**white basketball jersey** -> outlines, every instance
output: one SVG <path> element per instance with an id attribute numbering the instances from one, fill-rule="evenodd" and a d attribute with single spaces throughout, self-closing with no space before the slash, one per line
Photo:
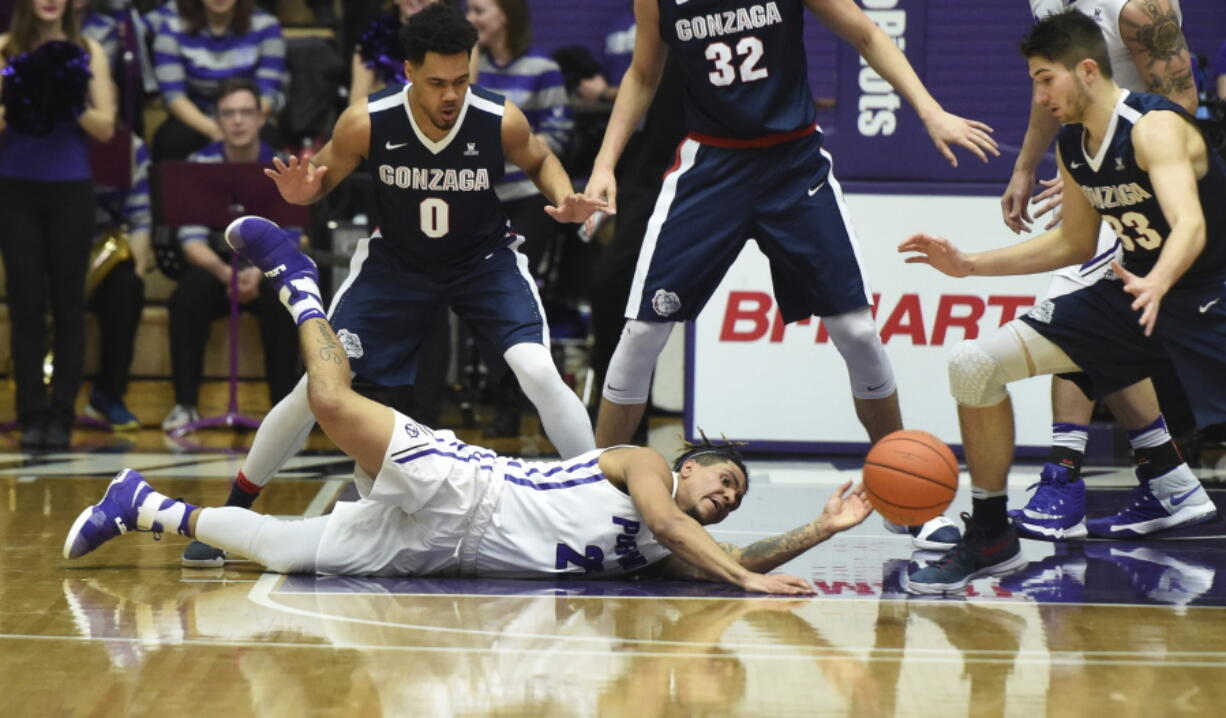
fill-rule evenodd
<path id="1" fill-rule="evenodd" d="M 1113 70 L 1113 79 L 1119 86 L 1132 91 L 1143 92 L 1148 91 L 1148 84 L 1141 76 L 1121 35 L 1119 17 L 1127 0 L 1030 0 L 1031 11 L 1036 21 L 1049 15 L 1059 13 L 1072 8 L 1094 19 L 1103 32 Z M 1179 0 L 1171 0 L 1172 9 L 1182 24 L 1182 15 L 1179 5 Z"/>
<path id="2" fill-rule="evenodd" d="M 607 577 L 638 570 L 667 556 L 670 552 L 658 542 L 643 521 L 630 496 L 614 487 L 601 472 L 598 459 L 605 449 L 598 449 L 565 461 L 539 462 L 499 458 L 503 484 L 498 503 L 477 547 L 475 573 L 480 576 L 510 577 L 561 574 Z M 674 475 L 673 493 L 677 485 Z"/>

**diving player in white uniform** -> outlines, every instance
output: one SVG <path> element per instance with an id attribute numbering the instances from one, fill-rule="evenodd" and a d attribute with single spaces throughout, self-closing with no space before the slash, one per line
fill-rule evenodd
<path id="1" fill-rule="evenodd" d="M 560 161 L 532 131 L 522 111 L 502 96 L 471 84 L 468 67 L 477 31 L 454 6 L 438 4 L 419 11 L 400 30 L 409 85 L 392 85 L 349 107 L 338 120 L 330 141 L 308 161 L 291 160 L 268 172 L 286 202 L 311 205 L 332 190 L 365 159 L 372 171 L 377 229 L 354 250 L 349 276 L 333 298 L 329 316 L 357 374 L 378 386 L 393 387 L 417 383 L 417 347 L 430 336 L 439 310 L 448 306 L 502 355 L 540 415 L 542 428 L 562 458 L 570 458 L 595 448 L 592 426 L 583 403 L 559 375 L 549 350 L 549 330 L 537 287 L 518 248 L 524 240 L 510 227 L 494 187 L 509 162 L 523 170 L 555 206 L 544 209 L 558 222 L 580 222 L 607 205 L 578 195 Z M 264 418 L 226 504 L 250 507 L 261 490 L 287 460 L 301 449 L 314 424 L 303 381 Z M 222 566 L 225 556 L 215 548 L 195 541 L 184 550 L 184 566 Z"/>
<path id="2" fill-rule="evenodd" d="M 1180 27 L 1182 18 L 1177 0 L 1029 0 L 1035 21 L 1066 10 L 1079 12 L 1094 20 L 1102 32 L 1116 83 L 1126 90 L 1163 95 L 1194 113 L 1198 100 L 1191 73 L 1190 55 Z M 1010 512 L 1023 536 L 1049 540 L 1078 539 L 1087 533 L 1083 518 L 1085 484 L 1079 478 L 1088 439 L 1088 427 L 1095 404 L 1071 380 L 1059 375 L 1052 375 L 1052 448 L 1034 494 L 1025 508 Z M 1043 107 L 1033 103 L 1027 131 L 1009 183 L 1001 200 L 1003 220 L 1016 233 L 1030 231 L 1032 221 L 1026 202 L 1035 184 L 1037 166 L 1055 138 L 1061 123 Z M 1111 261 L 1117 257 L 1118 237 L 1107 224 L 1100 226 L 1097 247 L 1091 260 L 1055 271 L 1044 299 L 1050 299 L 1095 283 L 1108 272 Z M 1118 418 L 1155 400 L 1153 383 L 1148 379 L 1104 399 Z M 1049 231 L 1060 221 L 1063 180 L 1058 176 L 1042 182 L 1045 188 L 1030 201 L 1038 206 L 1034 219 L 1050 212 Z"/>
<path id="3" fill-rule="evenodd" d="M 628 574 L 658 563 L 663 574 L 726 581 L 753 593 L 812 594 L 808 581 L 769 571 L 824 540 L 863 521 L 872 511 L 862 488 L 845 484 L 829 499 L 818 519 L 781 537 L 763 540 L 744 550 L 717 544 L 702 527 L 722 520 L 739 505 L 748 488 L 748 476 L 735 448 L 706 444 L 687 451 L 672 467 L 653 449 L 621 446 L 595 450 L 561 462 L 531 462 L 503 457 L 459 441 L 449 432 L 432 430 L 351 390 L 347 354 L 325 316 L 313 263 L 296 248 L 293 235 L 258 217 L 237 219 L 226 231 L 227 241 L 275 283 L 298 325 L 312 411 L 329 437 L 355 460 L 360 502 L 340 502 L 330 516 L 288 522 L 238 507 L 198 508 L 155 492 L 135 470 L 125 469 L 113 480 L 100 502 L 83 510 L 66 537 L 64 555 L 74 559 L 127 531 L 176 532 L 248 557 L 275 571 L 357 575 L 549 576 L 567 574 L 594 577 Z"/>

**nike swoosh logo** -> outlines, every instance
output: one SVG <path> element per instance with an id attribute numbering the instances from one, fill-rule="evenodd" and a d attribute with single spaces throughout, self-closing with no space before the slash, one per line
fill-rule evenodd
<path id="1" fill-rule="evenodd" d="M 1070 164 L 1070 168 L 1075 169 L 1084 166 L 1084 163 L 1075 162 L 1071 162 Z"/>
<path id="2" fill-rule="evenodd" d="M 410 143 L 407 142 L 394 144 L 389 141 L 385 143 L 385 149 L 391 151 L 406 146 Z"/>
<path id="3" fill-rule="evenodd" d="M 1171 498 L 1170 502 L 1172 506 L 1178 506 L 1189 498 L 1201 488 L 1198 486 L 1183 494 Z"/>
<path id="4" fill-rule="evenodd" d="M 875 391 L 885 386 L 887 382 L 882 382 L 881 384 L 874 386 L 870 386 L 868 387 L 868 391 Z"/>
<path id="5" fill-rule="evenodd" d="M 813 196 L 825 186 L 826 181 L 824 180 L 814 187 L 808 190 L 808 195 Z"/>
<path id="6" fill-rule="evenodd" d="M 1207 312 L 1213 305 L 1220 301 L 1221 297 L 1219 297 L 1211 301 L 1206 304 L 1199 306 L 1199 312 L 1203 314 Z"/>

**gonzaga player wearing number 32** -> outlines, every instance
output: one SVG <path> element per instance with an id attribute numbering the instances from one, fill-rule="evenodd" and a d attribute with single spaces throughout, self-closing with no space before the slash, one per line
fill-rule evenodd
<path id="1" fill-rule="evenodd" d="M 667 55 L 671 55 L 682 77 L 686 137 L 664 182 L 646 231 L 626 308 L 627 324 L 609 365 L 595 434 L 599 447 L 629 442 L 644 410 L 654 364 L 675 322 L 695 319 L 751 236 L 770 261 L 775 298 L 787 323 L 818 315 L 847 366 L 856 413 L 872 442 L 903 427 L 894 377 L 871 314 L 871 295 L 831 158 L 824 150 L 807 77 L 803 28 L 806 9 L 847 42 L 913 106 L 940 152 L 956 167 L 952 146 L 958 144 L 983 160 L 997 151 L 988 126 L 946 113 L 926 89 L 894 42 L 851 0 L 635 0 L 636 34 L 632 65 L 623 78 L 609 124 L 586 191 L 590 197 L 616 202 L 615 165 L 657 88 Z M 943 519 L 932 526 L 911 532 L 924 541 L 939 530 L 942 546 L 952 545 L 958 531 Z"/>

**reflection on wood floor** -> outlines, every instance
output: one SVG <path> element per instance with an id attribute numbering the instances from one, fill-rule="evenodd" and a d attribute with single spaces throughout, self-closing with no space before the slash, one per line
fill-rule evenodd
<path id="1" fill-rule="evenodd" d="M 974 582 L 968 594 L 941 600 L 911 600 L 898 589 L 899 575 L 915 560 L 908 538 L 887 534 L 876 517 L 784 567 L 817 583 L 821 596 L 811 600 L 758 599 L 718 585 L 669 582 L 562 582 L 282 577 L 241 561 L 213 570 L 181 570 L 177 560 L 185 542 L 177 537 L 125 536 L 75 563 L 60 558 L 64 533 L 81 508 L 97 500 L 114 470 L 129 464 L 147 473 L 161 491 L 206 505 L 223 502 L 241 457 L 223 454 L 97 453 L 32 458 L 0 454 L 0 667 L 7 715 L 566 716 L 925 716 L 1086 715 L 1109 710 L 1113 716 L 1220 715 L 1226 702 L 1226 590 L 1217 572 L 1226 542 L 1221 522 L 1186 540 L 1061 546 L 1025 541 L 1029 565 L 1014 575 Z M 741 511 L 716 533 L 720 540 L 745 543 L 810 520 L 834 486 L 856 471 L 820 462 L 753 465 L 756 484 Z M 299 515 L 322 512 L 346 482 L 350 464 L 334 454 L 297 457 L 255 506 L 268 514 Z M 1107 471 L 1098 483 L 1127 482 L 1128 476 Z M 1011 481 L 1020 499 L 1026 476 Z"/>

